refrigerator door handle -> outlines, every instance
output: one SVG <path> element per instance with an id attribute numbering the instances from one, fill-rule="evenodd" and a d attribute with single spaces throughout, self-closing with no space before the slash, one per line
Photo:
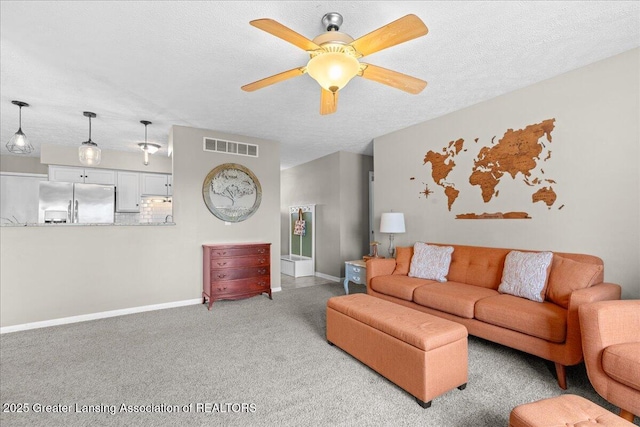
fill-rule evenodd
<path id="1" fill-rule="evenodd" d="M 68 216 L 67 219 L 70 222 L 74 221 L 73 220 L 71 209 L 72 209 L 72 200 L 69 200 L 67 211 Z"/>
<path id="2" fill-rule="evenodd" d="M 74 218 L 75 217 L 73 222 L 77 223 L 79 222 L 78 213 L 78 208 L 79 204 L 78 200 L 75 200 L 74 214 Z"/>

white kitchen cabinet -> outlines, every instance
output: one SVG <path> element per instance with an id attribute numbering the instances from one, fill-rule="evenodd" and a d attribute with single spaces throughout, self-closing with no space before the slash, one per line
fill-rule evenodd
<path id="1" fill-rule="evenodd" d="M 140 210 L 139 206 L 141 193 L 140 190 L 140 173 L 127 171 L 116 171 L 116 212 L 139 212 Z"/>
<path id="2" fill-rule="evenodd" d="M 112 185 L 116 185 L 116 171 L 107 169 L 83 168 L 77 167 L 57 166 L 49 166 L 49 181 L 86 183 L 93 184 Z"/>
<path id="3" fill-rule="evenodd" d="M 144 195 L 172 196 L 172 175 L 152 173 L 141 173 L 141 195 L 146 196 Z"/>
<path id="4" fill-rule="evenodd" d="M 41 181 L 47 181 L 47 175 L 41 174 L 0 173 L 0 224 L 13 224 L 38 223 L 39 185 Z"/>

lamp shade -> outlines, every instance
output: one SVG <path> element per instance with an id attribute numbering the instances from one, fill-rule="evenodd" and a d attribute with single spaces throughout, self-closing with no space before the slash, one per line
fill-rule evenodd
<path id="1" fill-rule="evenodd" d="M 325 89 L 334 93 L 344 87 L 359 71 L 359 61 L 354 57 L 342 51 L 331 51 L 314 56 L 307 64 L 307 73 L 321 85 Z"/>
<path id="2" fill-rule="evenodd" d="M 385 233 L 405 233 L 405 227 L 404 214 L 402 213 L 390 212 L 388 213 L 382 213 L 380 227 L 380 232 Z"/>

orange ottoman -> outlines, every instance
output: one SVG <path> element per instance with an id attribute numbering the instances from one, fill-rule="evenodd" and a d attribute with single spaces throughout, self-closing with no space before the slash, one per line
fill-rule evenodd
<path id="1" fill-rule="evenodd" d="M 606 426 L 633 427 L 633 424 L 592 402 L 577 395 L 566 394 L 557 397 L 545 399 L 515 407 L 511 412 L 509 420 L 509 427 L 527 427 L 590 426 L 595 425 L 604 427 Z"/>
<path id="2" fill-rule="evenodd" d="M 468 363 L 467 330 L 463 325 L 364 294 L 353 294 L 330 298 L 327 303 L 327 339 L 330 344 L 337 346 L 413 395 L 422 407 L 429 408 L 432 399 L 454 388 L 465 389 L 468 377 Z"/>

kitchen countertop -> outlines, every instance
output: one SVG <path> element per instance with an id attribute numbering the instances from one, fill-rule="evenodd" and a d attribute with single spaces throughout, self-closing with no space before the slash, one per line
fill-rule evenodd
<path id="1" fill-rule="evenodd" d="M 153 222 L 149 223 L 59 223 L 61 224 L 51 223 L 46 224 L 38 223 L 6 223 L 0 224 L 1 227 L 75 227 L 98 226 L 174 226 L 177 224 L 174 222 Z"/>

